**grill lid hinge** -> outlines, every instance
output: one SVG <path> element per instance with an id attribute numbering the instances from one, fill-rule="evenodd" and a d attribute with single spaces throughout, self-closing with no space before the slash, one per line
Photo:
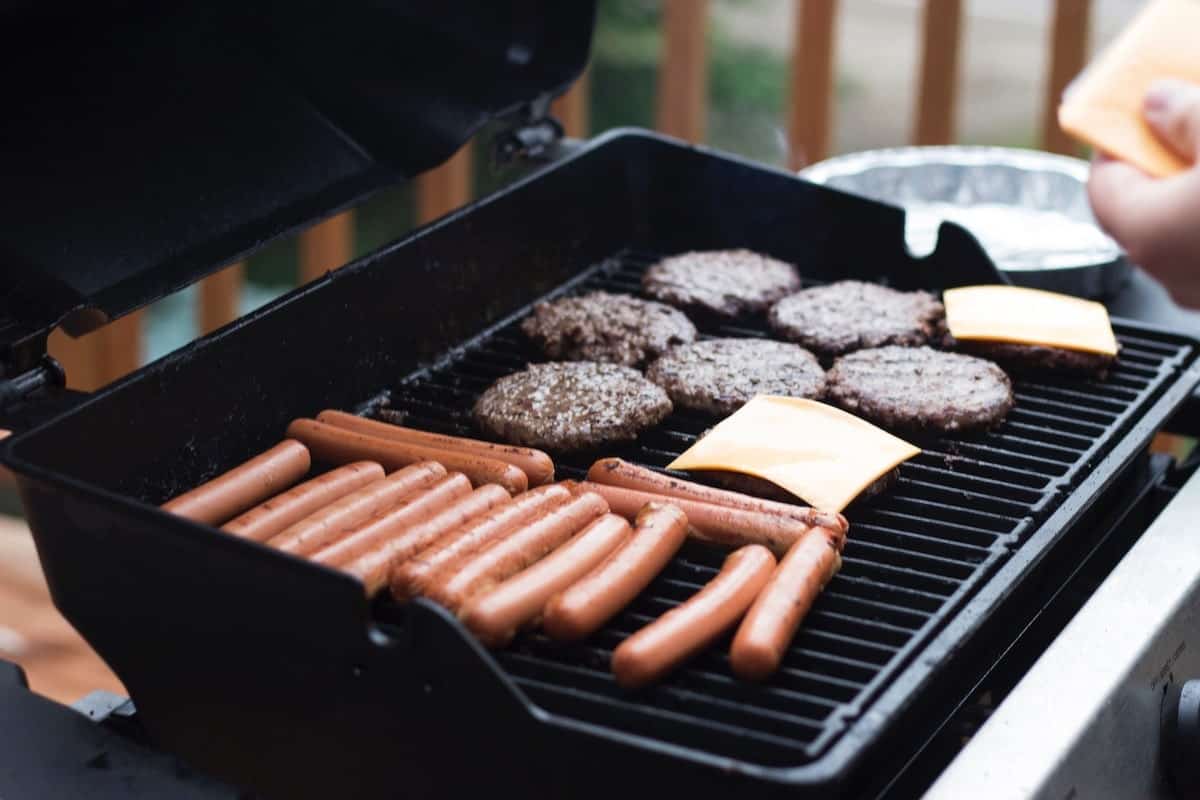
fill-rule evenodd
<path id="1" fill-rule="evenodd" d="M 506 166 L 518 159 L 532 161 L 551 161 L 559 155 L 559 146 L 564 136 L 564 129 L 561 123 L 550 114 L 550 97 L 546 95 L 526 106 L 517 123 L 499 133 L 493 140 L 492 161 L 498 167 Z"/>
<path id="2" fill-rule="evenodd" d="M 60 364 L 52 356 L 44 355 L 40 361 L 29 370 L 8 374 L 8 365 L 0 364 L 0 412 L 11 410 L 27 402 L 37 393 L 45 389 L 65 386 L 65 374 Z"/>

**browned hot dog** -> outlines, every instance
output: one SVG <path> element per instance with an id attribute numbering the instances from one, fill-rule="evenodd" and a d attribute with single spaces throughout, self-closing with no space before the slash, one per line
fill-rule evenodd
<path id="1" fill-rule="evenodd" d="M 510 536 L 496 541 L 481 551 L 457 564 L 451 564 L 434 579 L 428 594 L 430 598 L 457 613 L 466 601 L 481 591 L 485 591 L 538 561 L 594 519 L 608 512 L 608 507 L 603 498 L 593 493 L 583 493 L 573 497 L 565 503 L 531 522 Z"/>
<path id="2" fill-rule="evenodd" d="M 517 496 L 511 503 L 500 506 L 440 538 L 432 544 L 409 559 L 396 565 L 391 571 L 390 586 L 393 597 L 402 602 L 424 594 L 439 571 L 472 555 L 495 540 L 508 536 L 531 520 L 566 502 L 571 496 L 570 491 L 559 483 L 535 489 Z"/>
<path id="3" fill-rule="evenodd" d="M 738 547 L 750 544 L 761 544 L 782 557 L 792 544 L 812 528 L 808 525 L 788 516 L 733 508 L 681 498 L 666 497 L 662 495 L 589 482 L 580 482 L 575 491 L 591 491 L 603 496 L 614 512 L 633 520 L 642 507 L 651 502 L 668 503 L 678 506 L 687 516 L 690 527 L 689 533 L 696 538 L 729 547 Z"/>
<path id="4" fill-rule="evenodd" d="M 591 572 L 549 601 L 544 610 L 543 629 L 553 638 L 565 641 L 579 640 L 591 634 L 624 608 L 648 585 L 680 548 L 687 536 L 687 517 L 677 506 L 651 502 L 636 515 L 633 536 Z"/>
<path id="5" fill-rule="evenodd" d="M 309 419 L 296 419 L 288 426 L 288 435 L 299 440 L 309 447 L 315 459 L 337 464 L 364 459 L 378 462 L 389 471 L 420 461 L 436 461 L 449 470 L 463 473 L 477 486 L 492 483 L 500 485 L 513 495 L 528 489 L 528 481 L 524 472 L 515 466 L 495 459 L 438 449 L 405 442 L 394 441 L 336 427 Z"/>
<path id="6" fill-rule="evenodd" d="M 742 616 L 769 579 L 776 562 L 770 551 L 760 545 L 749 545 L 733 552 L 726 559 L 720 572 L 697 593 L 682 604 L 672 609 L 622 642 L 613 652 L 612 669 L 618 683 L 625 688 L 636 688 L 657 681 L 682 662 L 710 644 Z"/>
<path id="7" fill-rule="evenodd" d="M 544 452 L 534 449 L 418 430 L 335 410 L 325 410 L 318 415 L 317 420 L 333 426 L 381 438 L 410 443 L 437 449 L 469 454 L 505 462 L 517 467 L 527 475 L 529 486 L 537 486 L 553 481 L 555 466 L 549 455 Z"/>
<path id="8" fill-rule="evenodd" d="M 518 629 L 537 618 L 542 612 L 548 599 L 584 575 L 624 542 L 632 530 L 628 522 L 619 515 L 606 514 L 592 522 L 567 542 L 540 561 L 508 579 L 492 590 L 475 596 L 462 608 L 463 623 L 488 647 L 503 647 L 511 641 Z"/>
<path id="9" fill-rule="evenodd" d="M 345 571 L 356 576 L 363 582 L 368 595 L 372 596 L 386 585 L 391 568 L 448 532 L 502 504 L 511 502 L 511 498 L 502 487 L 491 484 L 476 489 L 469 495 L 450 504 L 428 519 L 395 529 L 395 533 L 376 546 L 351 559 L 338 562 Z"/>
<path id="10" fill-rule="evenodd" d="M 724 490 L 677 478 L 615 458 L 602 458 L 593 463 L 586 476 L 589 481 L 673 497 L 699 501 L 727 507 L 790 516 L 808 525 L 839 529 L 844 533 L 848 528 L 848 522 L 840 513 L 823 511 L 808 507 L 753 497 L 737 492 Z"/>
<path id="11" fill-rule="evenodd" d="M 819 593 L 841 566 L 841 558 L 831 532 L 823 528 L 815 528 L 791 548 L 757 598 L 739 627 L 730 650 L 731 667 L 736 675 L 748 680 L 764 680 L 776 671 L 797 629 Z"/>
<path id="12" fill-rule="evenodd" d="M 363 461 L 351 464 L 329 471 L 273 497 L 221 526 L 228 533 L 257 541 L 265 541 L 301 519 L 357 489 L 384 477 L 384 470 L 377 463 Z"/>
<path id="13" fill-rule="evenodd" d="M 446 469 L 435 462 L 423 462 L 401 469 L 380 480 L 367 485 L 322 508 L 290 526 L 267 541 L 270 546 L 298 555 L 310 555 L 341 536 L 347 530 L 394 506 L 401 501 L 445 478 Z"/>
<path id="14" fill-rule="evenodd" d="M 460 473 L 451 473 L 426 488 L 407 496 L 400 501 L 350 528 L 343 528 L 330 540 L 309 554 L 313 561 L 328 565 L 340 565 L 379 545 L 388 538 L 410 526 L 424 522 L 471 493 L 470 481 Z"/>
<path id="15" fill-rule="evenodd" d="M 162 509 L 195 521 L 215 525 L 223 523 L 293 484 L 306 474 L 311 466 L 310 452 L 303 444 L 293 439 L 287 439 L 274 447 L 209 481 L 164 503 Z"/>

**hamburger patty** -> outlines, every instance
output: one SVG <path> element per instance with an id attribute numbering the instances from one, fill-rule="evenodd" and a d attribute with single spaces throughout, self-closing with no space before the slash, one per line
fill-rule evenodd
<path id="1" fill-rule="evenodd" d="M 889 428 L 947 433 L 989 427 L 999 422 L 1013 406 L 1012 386 L 1008 376 L 992 362 L 963 354 L 942 352 L 928 347 L 913 348 L 887 346 L 855 352 L 837 359 L 828 374 L 827 399 L 843 408 Z"/>
<path id="2" fill-rule="evenodd" d="M 682 312 L 662 303 L 644 300 L 628 295 L 596 291 L 579 297 L 568 297 L 536 304 L 531 315 L 522 322 L 521 329 L 550 359 L 608 362 L 630 366 L 639 366 L 659 356 L 672 346 L 695 341 L 697 329 Z"/>
<path id="3" fill-rule="evenodd" d="M 733 318 L 746 313 L 765 311 L 772 303 L 801 287 L 800 275 L 793 265 L 745 249 L 689 252 L 666 258 L 649 267 L 642 279 L 643 290 L 651 297 L 676 307 L 725 318 Z"/>
<path id="4" fill-rule="evenodd" d="M 919 346 L 927 343 L 939 333 L 944 323 L 944 306 L 934 295 L 922 291 L 902 292 L 880 285 L 856 281 L 841 281 L 827 285 L 803 290 L 784 298 L 771 307 L 768 318 L 770 326 L 781 337 L 801 344 L 822 355 L 835 356 L 856 350 L 891 345 Z"/>
<path id="5" fill-rule="evenodd" d="M 956 340 L 947 333 L 945 340 L 946 347 L 994 360 L 1013 372 L 1038 371 L 1056 371 L 1103 377 L 1117 360 L 1115 356 L 1071 350 L 1051 346 L 998 342 Z"/>
<path id="6" fill-rule="evenodd" d="M 525 370 L 499 379 L 480 396 L 472 411 L 483 432 L 504 442 L 558 451 L 585 450 L 616 442 L 631 441 L 643 430 L 658 423 L 672 411 L 672 404 L 664 390 L 647 380 L 634 369 L 618 365 L 588 362 L 565 362 L 531 365 Z"/>
<path id="7" fill-rule="evenodd" d="M 649 365 L 646 372 L 647 378 L 664 388 L 677 406 L 719 415 L 731 414 L 759 393 L 818 399 L 823 395 L 825 383 L 825 372 L 812 354 L 798 345 L 762 339 L 723 338 L 697 342 L 676 347 Z"/>

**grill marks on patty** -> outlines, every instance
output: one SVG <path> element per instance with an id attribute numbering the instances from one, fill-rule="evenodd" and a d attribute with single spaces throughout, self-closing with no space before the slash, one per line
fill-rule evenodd
<path id="1" fill-rule="evenodd" d="M 647 368 L 646 377 L 665 389 L 675 404 L 682 407 L 718 415 L 731 414 L 758 394 L 771 394 L 818 399 L 824 394 L 825 372 L 812 354 L 798 345 L 764 339 L 721 338 L 682 345 L 674 348 Z"/>
<path id="2" fill-rule="evenodd" d="M 745 314 L 765 311 L 773 302 L 801 288 L 800 275 L 793 265 L 745 249 L 689 252 L 663 259 L 649 267 L 642 279 L 643 290 L 647 295 L 676 307 L 706 315 L 729 319 Z"/>
<path id="3" fill-rule="evenodd" d="M 823 356 L 836 356 L 856 350 L 892 345 L 918 346 L 926 344 L 939 335 L 944 323 L 945 312 L 942 303 L 933 295 L 925 291 L 903 292 L 879 285 L 857 281 L 841 281 L 827 285 L 803 290 L 784 298 L 771 307 L 768 317 L 770 328 L 782 338 L 799 343 Z"/>
<path id="4" fill-rule="evenodd" d="M 562 452 L 590 449 L 636 439 L 640 432 L 662 421 L 672 411 L 672 404 L 665 391 L 631 368 L 613 364 L 586 362 L 563 362 L 532 365 L 525 370 L 499 379 L 480 396 L 474 407 L 474 417 L 483 431 L 501 441 Z"/>
<path id="5" fill-rule="evenodd" d="M 986 360 L 961 354 L 938 351 L 928 347 L 913 348 L 889 346 L 875 349 L 862 350 L 837 359 L 828 375 L 827 396 L 834 403 L 887 428 L 944 433 L 965 431 L 990 427 L 1000 422 L 1012 407 L 1014 401 L 1010 379 L 998 366 Z"/>
<path id="6" fill-rule="evenodd" d="M 683 312 L 662 303 L 644 300 L 628 295 L 595 291 L 585 295 L 538 303 L 530 316 L 522 322 L 521 329 L 549 358 L 576 361 L 610 362 L 627 366 L 639 366 L 666 352 L 671 346 L 694 341 L 698 332 Z"/>

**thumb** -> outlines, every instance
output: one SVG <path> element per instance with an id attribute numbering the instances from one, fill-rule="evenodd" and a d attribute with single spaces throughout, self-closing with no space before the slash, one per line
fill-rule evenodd
<path id="1" fill-rule="evenodd" d="M 1153 82 L 1148 89 L 1143 101 L 1143 114 L 1147 123 L 1159 138 L 1181 157 L 1188 161 L 1197 161 L 1200 154 L 1200 85 L 1173 79 L 1164 79 Z"/>

